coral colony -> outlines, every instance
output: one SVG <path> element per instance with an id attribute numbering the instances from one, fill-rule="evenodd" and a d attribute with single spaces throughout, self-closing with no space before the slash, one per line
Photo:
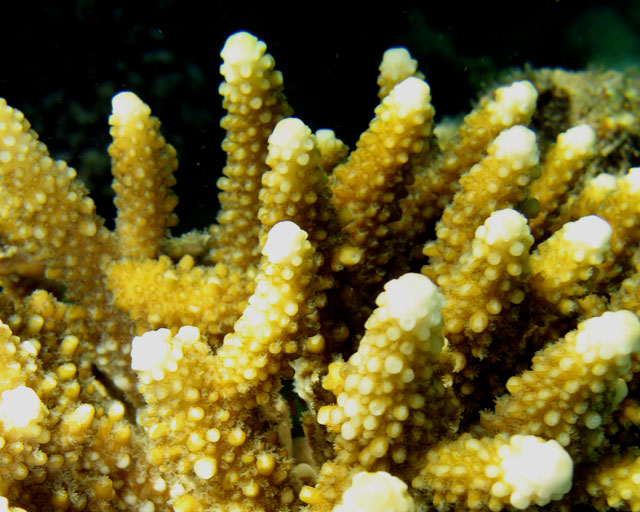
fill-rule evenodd
<path id="1" fill-rule="evenodd" d="M 385 52 L 378 81 L 381 105 L 351 152 L 330 129 L 313 133 L 285 102 L 282 77 L 264 43 L 244 31 L 228 38 L 222 52 L 225 169 L 219 181 L 221 209 L 210 228 L 171 238 L 169 228 L 174 226 L 176 152 L 160 134 L 160 123 L 132 91 L 113 97 L 111 158 L 117 215 L 114 230 L 108 231 L 73 168 L 51 158 L 21 112 L 0 103 L 0 509 L 6 511 L 408 512 L 421 510 L 608 509 L 640 510 L 640 320 L 640 167 L 640 79 L 616 72 L 529 70 L 487 93 L 464 119 L 434 124 L 430 89 L 405 48 Z M 298 418 L 291 412 L 292 394 L 307 405 Z"/>

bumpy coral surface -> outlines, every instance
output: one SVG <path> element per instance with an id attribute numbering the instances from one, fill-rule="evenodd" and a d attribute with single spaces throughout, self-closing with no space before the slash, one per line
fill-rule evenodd
<path id="1" fill-rule="evenodd" d="M 609 72 L 526 71 L 487 93 L 464 119 L 436 126 L 429 87 L 406 49 L 389 49 L 380 66 L 380 106 L 351 153 L 330 129 L 314 132 L 293 114 L 283 95 L 283 79 L 264 43 L 244 31 L 230 36 L 221 52 L 226 164 L 219 182 L 221 210 L 210 228 L 173 237 L 177 156 L 148 107 L 131 91 L 113 98 L 111 155 L 118 214 L 114 229 L 108 231 L 74 170 L 52 158 L 20 112 L 0 102 L 0 509 L 14 511 L 284 512 L 551 509 L 640 510 L 640 243 L 640 80 L 632 75 Z"/>

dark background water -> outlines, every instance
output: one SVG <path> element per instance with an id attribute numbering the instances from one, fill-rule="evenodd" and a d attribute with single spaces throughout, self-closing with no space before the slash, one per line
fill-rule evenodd
<path id="1" fill-rule="evenodd" d="M 220 51 L 228 34 L 246 29 L 265 41 L 284 77 L 285 92 L 296 114 L 313 129 L 331 128 L 351 147 L 368 124 L 377 101 L 376 70 L 385 48 L 405 45 L 417 59 L 430 85 L 437 118 L 467 111 L 481 90 L 496 82 L 505 68 L 527 65 L 581 69 L 588 65 L 621 68 L 640 63 L 640 2 L 633 0 L 613 2 L 544 0 L 529 2 L 421 2 L 418 7 L 389 4 L 383 8 L 363 7 L 355 10 L 356 3 L 302 2 L 296 12 L 274 3 L 161 1 L 121 4 L 95 0 L 71 2 L 30 3 L 22 12 L 4 12 L 0 26 L 1 57 L 0 94 L 10 105 L 23 110 L 54 156 L 67 160 L 88 182 L 101 214 L 110 222 L 114 213 L 106 148 L 109 143 L 107 119 L 112 94 L 127 89 L 137 93 L 163 122 L 163 134 L 178 150 L 180 162 L 175 189 L 181 200 L 177 210 L 181 221 L 175 233 L 210 224 L 218 207 L 215 183 L 225 162 L 219 145 L 224 135 L 218 124 L 223 113 L 218 92 Z"/>

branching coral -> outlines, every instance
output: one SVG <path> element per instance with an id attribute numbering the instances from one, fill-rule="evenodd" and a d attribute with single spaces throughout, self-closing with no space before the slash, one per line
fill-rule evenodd
<path id="1" fill-rule="evenodd" d="M 435 125 L 429 87 L 406 49 L 388 50 L 380 67 L 380 106 L 351 154 L 331 130 L 312 130 L 292 115 L 283 95 L 283 79 L 264 43 L 242 31 L 229 37 L 222 52 L 226 165 L 219 181 L 221 204 L 218 221 L 205 231 L 172 238 L 168 230 L 174 225 L 176 152 L 165 140 L 149 107 L 130 91 L 114 96 L 110 148 L 118 213 L 114 231 L 108 231 L 74 170 L 52 159 L 20 111 L 0 103 L 0 507 L 4 510 L 197 511 L 392 511 L 593 507 L 640 510 L 638 455 L 640 412 L 639 180 L 640 82 L 636 76 L 607 72 L 526 71 L 487 93 L 452 133 Z M 292 392 L 307 404 L 299 418 L 291 418 Z"/>

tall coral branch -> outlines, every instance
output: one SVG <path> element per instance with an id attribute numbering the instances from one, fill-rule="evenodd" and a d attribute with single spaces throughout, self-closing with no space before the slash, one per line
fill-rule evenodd
<path id="1" fill-rule="evenodd" d="M 221 53 L 224 62 L 220 70 L 225 79 L 220 88 L 220 93 L 224 98 L 223 106 L 229 113 L 220 121 L 227 134 L 222 146 L 227 154 L 227 164 L 223 170 L 224 177 L 218 180 L 221 208 L 218 218 L 219 224 L 211 227 L 215 242 L 210 255 L 211 260 L 244 269 L 251 264 L 257 264 L 259 254 L 257 241 L 260 229 L 257 217 L 259 206 L 258 198 L 262 174 L 268 169 L 265 164 L 268 138 L 277 122 L 291 112 L 282 95 L 282 74 L 274 69 L 274 59 L 266 50 L 266 44 L 246 32 L 238 32 L 228 39 Z"/>
<path id="2" fill-rule="evenodd" d="M 176 151 L 171 145 L 167 144 L 159 131 L 160 120 L 151 116 L 149 107 L 131 92 L 122 92 L 112 99 L 113 112 L 109 119 L 113 141 L 109 148 L 109 153 L 112 159 L 113 185 L 116 195 L 114 202 L 118 210 L 115 233 L 121 255 L 128 257 L 157 257 L 167 227 L 177 225 L 177 216 L 172 212 L 178 200 L 169 187 L 176 183 L 172 173 L 177 167 Z"/>
<path id="3" fill-rule="evenodd" d="M 70 298 L 80 299 L 85 294 L 96 295 L 97 291 L 94 285 L 95 276 L 114 251 L 108 232 L 103 226 L 103 221 L 95 214 L 95 206 L 85 187 L 75 179 L 77 172 L 62 161 L 55 161 L 50 157 L 45 145 L 39 141 L 21 112 L 9 107 L 3 99 L 0 103 L 0 184 L 4 197 L 0 217 L 0 227 L 3 243 L 10 246 L 4 254 L 18 259 L 27 258 L 34 263 L 46 265 L 44 273 L 47 278 L 60 280 L 69 287 Z"/>

